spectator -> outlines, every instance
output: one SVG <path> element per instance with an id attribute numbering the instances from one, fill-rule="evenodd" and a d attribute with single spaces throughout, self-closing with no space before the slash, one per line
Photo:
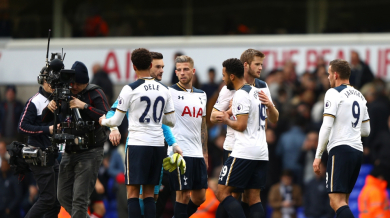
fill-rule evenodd
<path id="1" fill-rule="evenodd" d="M 385 84 L 383 80 L 379 79 L 375 79 L 372 84 L 374 85 L 371 88 L 371 92 L 365 95 L 372 95 L 367 97 L 367 105 L 368 111 L 370 118 L 370 122 L 371 130 L 370 135 L 363 140 L 364 146 L 368 146 L 370 149 L 374 140 L 377 139 L 377 135 L 383 130 L 388 130 L 388 125 L 387 120 L 390 114 L 390 102 L 388 98 L 385 94 Z"/>
<path id="2" fill-rule="evenodd" d="M 387 183 L 384 179 L 383 174 L 384 172 L 382 167 L 376 166 L 366 178 L 365 184 L 358 198 L 359 216 L 361 218 L 389 217 L 390 217 L 390 210 L 389 197 L 386 190 Z"/>
<path id="3" fill-rule="evenodd" d="M 294 174 L 295 180 L 300 182 L 302 177 L 302 168 L 299 163 L 300 152 L 306 136 L 303 130 L 304 124 L 304 118 L 300 115 L 296 115 L 295 118 L 294 125 L 286 132 L 282 134 L 277 145 L 276 154 L 281 158 L 282 162 L 282 169 L 285 170 L 290 169 Z"/>
<path id="4" fill-rule="evenodd" d="M 196 212 L 196 213 L 191 216 L 191 218 L 214 218 L 216 214 L 216 211 L 219 205 L 219 202 L 215 195 L 218 183 L 217 179 L 209 179 L 208 182 L 209 186 L 207 190 L 206 191 L 206 196 L 205 194 L 206 199 L 204 203 L 200 205 L 200 206 Z"/>
<path id="5" fill-rule="evenodd" d="M 171 78 L 171 83 L 172 85 L 177 83 L 178 81 L 179 83 L 179 80 L 177 76 L 176 75 L 176 65 L 173 70 L 173 72 Z M 180 56 L 185 55 L 181 52 L 176 52 L 174 55 L 174 56 L 173 60 L 175 61 L 178 56 Z"/>
<path id="6" fill-rule="evenodd" d="M 388 128 L 381 131 L 375 139 L 371 144 L 370 147 L 371 147 L 371 151 L 372 159 L 375 165 L 382 165 L 386 170 L 384 171 L 384 175 L 383 175 L 388 184 L 390 183 L 390 150 L 389 146 L 390 138 L 390 115 L 387 120 L 388 126 Z"/>
<path id="7" fill-rule="evenodd" d="M 112 104 L 114 99 L 113 84 L 108 74 L 99 63 L 95 63 L 92 68 L 94 76 L 93 77 L 91 82 L 89 83 L 94 84 L 95 84 L 101 87 L 106 96 L 108 101 L 110 105 Z"/>
<path id="8" fill-rule="evenodd" d="M 1 161 L 0 174 L 1 172 L 0 179 L 0 218 L 17 218 L 21 216 L 19 212 L 20 208 L 19 206 L 22 199 L 22 193 L 20 188 L 18 184 L 18 179 L 13 173 L 10 169 L 7 159 L 1 158 L 0 163 Z"/>
<path id="9" fill-rule="evenodd" d="M 318 142 L 318 132 L 316 131 L 312 131 L 307 134 L 304 142 L 302 148 L 301 154 L 299 159 L 299 163 L 303 166 L 303 183 L 305 184 L 310 181 L 314 178 L 314 173 L 312 165 L 313 161 L 314 160 Z"/>
<path id="10" fill-rule="evenodd" d="M 200 89 L 200 84 L 197 74 L 195 74 L 193 75 L 192 86 L 195 88 Z"/>
<path id="11" fill-rule="evenodd" d="M 95 12 L 93 15 L 86 18 L 84 26 L 84 36 L 89 37 L 95 37 L 108 36 L 109 32 L 109 28 L 107 23 L 102 17 L 99 13 L 99 11 L 95 11 Z"/>
<path id="12" fill-rule="evenodd" d="M 266 186 L 267 187 L 265 191 L 268 193 L 270 187 L 274 184 L 278 182 L 281 172 L 281 162 L 279 158 L 276 154 L 277 140 L 277 138 L 273 129 L 269 128 L 266 131 L 266 140 L 268 145 L 269 155 L 269 161 L 268 166 L 272 166 L 272 170 L 269 170 L 268 169 L 266 179 L 267 177 Z M 267 198 L 263 198 L 261 199 L 265 199 Z"/>
<path id="13" fill-rule="evenodd" d="M 304 200 L 304 211 L 306 218 L 333 218 L 335 214 L 333 210 L 330 205 L 329 197 L 326 188 L 326 182 L 325 177 L 326 169 L 326 165 L 322 162 L 320 168 L 321 172 L 320 176 L 315 174 L 315 178 L 313 178 L 307 183 L 305 187 Z M 310 163 L 312 163 L 312 159 Z"/>
<path id="14" fill-rule="evenodd" d="M 17 139 L 20 140 L 20 136 L 17 131 L 18 123 L 20 117 L 23 110 L 23 105 L 20 101 L 16 100 L 16 85 L 8 85 L 6 88 L 5 96 L 6 100 L 0 103 L 0 135 L 6 142 L 8 144 Z"/>
<path id="15" fill-rule="evenodd" d="M 116 192 L 117 210 L 118 216 L 119 218 L 123 218 L 127 217 L 128 212 L 127 209 L 127 197 L 124 170 L 125 147 L 124 144 L 120 144 L 116 149 L 112 151 L 108 169 L 108 173 L 110 177 L 115 179 Z"/>
<path id="16" fill-rule="evenodd" d="M 202 85 L 201 90 L 205 91 L 206 95 L 207 95 L 207 99 L 210 99 L 213 94 L 218 90 L 219 86 L 219 85 L 215 83 L 215 70 L 214 68 L 210 68 L 208 71 L 209 81 L 208 83 Z"/>
<path id="17" fill-rule="evenodd" d="M 322 70 L 322 68 L 326 67 L 327 64 L 323 56 L 318 56 L 317 59 L 316 66 L 314 70 L 313 69 L 312 73 L 314 76 L 318 76 L 319 72 L 323 71 Z"/>
<path id="18" fill-rule="evenodd" d="M 293 184 L 293 176 L 291 171 L 286 170 L 282 173 L 280 183 L 273 185 L 270 190 L 268 198 L 270 206 L 273 208 L 272 218 L 296 218 L 296 208 L 302 205 L 302 196 L 301 189 L 299 185 Z"/>
<path id="19" fill-rule="evenodd" d="M 6 144 L 4 141 L 0 141 L 0 158 L 2 158 L 9 159 L 9 155 L 7 151 Z"/>
<path id="20" fill-rule="evenodd" d="M 27 213 L 37 200 L 38 198 L 38 186 L 37 188 L 36 184 L 32 184 L 27 188 L 29 189 L 27 195 L 25 196 L 21 206 L 22 206 L 23 211 L 27 214 Z"/>
<path id="21" fill-rule="evenodd" d="M 351 69 L 350 84 L 356 88 L 356 89 L 360 89 L 365 84 L 371 82 L 374 78 L 374 76 L 369 66 L 360 59 L 359 54 L 355 51 L 351 51 L 351 60 L 350 58 Z"/>
<path id="22" fill-rule="evenodd" d="M 105 206 L 103 202 L 104 198 L 105 189 L 101 182 L 100 182 L 98 178 L 95 184 L 95 188 L 90 197 L 89 208 L 90 213 L 90 218 L 103 218 L 106 212 Z"/>

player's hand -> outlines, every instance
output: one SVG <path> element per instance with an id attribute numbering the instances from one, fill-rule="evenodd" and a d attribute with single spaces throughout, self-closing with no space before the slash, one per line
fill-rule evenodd
<path id="1" fill-rule="evenodd" d="M 225 111 L 221 111 L 222 113 L 216 116 L 217 123 L 218 122 L 223 123 L 227 123 L 226 122 L 229 118 L 229 114 Z"/>
<path id="2" fill-rule="evenodd" d="M 110 142 L 115 146 L 119 145 L 121 137 L 121 135 L 118 129 L 117 128 L 115 129 L 116 128 L 111 128 L 111 131 L 109 137 Z M 100 124 L 100 120 L 99 118 L 99 122 Z"/>
<path id="3" fill-rule="evenodd" d="M 314 173 L 317 173 L 315 174 L 320 175 L 320 167 L 321 159 L 319 158 L 315 158 L 313 164 L 313 169 Z"/>
<path id="4" fill-rule="evenodd" d="M 99 123 L 102 127 L 102 123 L 103 119 L 107 119 L 106 118 L 105 114 L 99 118 Z"/>
<path id="5" fill-rule="evenodd" d="M 56 102 L 53 100 L 51 100 L 47 107 L 50 111 L 54 113 L 54 112 L 57 108 Z"/>
<path id="6" fill-rule="evenodd" d="M 184 174 L 186 170 L 186 163 L 184 159 L 180 154 L 176 153 L 175 153 L 169 157 L 165 158 L 163 161 L 163 168 L 168 171 L 171 172 L 172 172 L 179 167 L 182 175 L 183 174 Z"/>
<path id="7" fill-rule="evenodd" d="M 72 100 L 69 103 L 70 108 L 73 109 L 73 108 L 84 109 L 84 107 L 86 103 L 72 96 Z"/>
<path id="8" fill-rule="evenodd" d="M 232 98 L 229 102 L 229 108 L 233 107 L 232 106 L 233 99 Z"/>
<path id="9" fill-rule="evenodd" d="M 172 147 L 173 153 L 177 153 L 181 155 L 182 157 L 183 155 L 183 153 L 181 149 L 178 145 L 179 144 L 176 143 L 172 144 Z"/>
<path id="10" fill-rule="evenodd" d="M 272 102 L 271 102 L 266 94 L 262 91 L 261 91 L 258 93 L 259 99 L 261 102 L 263 104 L 268 107 L 272 107 L 273 106 Z"/>

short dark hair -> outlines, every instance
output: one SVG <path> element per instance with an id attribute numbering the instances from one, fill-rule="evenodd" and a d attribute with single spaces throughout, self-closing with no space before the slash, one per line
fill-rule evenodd
<path id="1" fill-rule="evenodd" d="M 225 60 L 222 65 L 224 68 L 225 66 L 226 71 L 229 75 L 232 74 L 239 78 L 242 78 L 244 75 L 244 66 L 242 62 L 239 59 L 235 58 L 231 58 L 226 60 Z"/>
<path id="2" fill-rule="evenodd" d="M 139 70 L 145 70 L 149 69 L 152 61 L 152 57 L 150 51 L 144 48 L 138 48 L 133 51 L 131 55 L 131 60 L 135 67 Z"/>
<path id="3" fill-rule="evenodd" d="M 265 58 L 265 56 L 261 51 L 253 49 L 248 49 L 244 51 L 241 56 L 240 59 L 243 64 L 246 62 L 250 65 L 253 60 L 255 56 L 262 58 Z"/>
<path id="4" fill-rule="evenodd" d="M 150 52 L 152 57 L 152 59 L 156 59 L 160 60 L 163 59 L 163 55 L 161 53 L 157 52 Z"/>
<path id="5" fill-rule="evenodd" d="M 336 59 L 332 61 L 328 64 L 331 66 L 331 72 L 337 72 L 339 75 L 341 80 L 342 79 L 349 79 L 351 74 L 351 69 L 349 64 L 347 61 L 340 59 Z"/>
<path id="6" fill-rule="evenodd" d="M 215 73 L 216 72 L 214 68 L 212 68 L 212 67 L 208 69 L 209 74 L 210 72 L 214 72 Z"/>
<path id="7" fill-rule="evenodd" d="M 281 175 L 282 177 L 285 176 L 292 178 L 293 178 L 293 172 L 291 170 L 287 169 L 285 170 L 283 170 Z"/>

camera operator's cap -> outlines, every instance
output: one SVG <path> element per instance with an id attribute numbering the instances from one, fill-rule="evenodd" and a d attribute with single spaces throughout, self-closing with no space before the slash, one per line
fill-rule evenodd
<path id="1" fill-rule="evenodd" d="M 76 83 L 85 84 L 89 82 L 89 79 L 88 70 L 84 63 L 77 61 L 72 65 L 71 69 L 75 70 L 75 81 Z"/>

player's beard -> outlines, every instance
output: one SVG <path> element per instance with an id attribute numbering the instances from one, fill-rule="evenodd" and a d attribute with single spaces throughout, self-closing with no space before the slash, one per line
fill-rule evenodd
<path id="1" fill-rule="evenodd" d="M 226 82 L 226 85 L 227 89 L 231 90 L 235 90 L 234 87 L 234 86 L 233 84 L 230 80 Z"/>
<path id="2" fill-rule="evenodd" d="M 260 78 L 260 75 L 257 75 L 255 71 L 251 70 L 250 66 L 248 69 L 248 74 L 254 78 Z"/>
<path id="3" fill-rule="evenodd" d="M 191 84 L 192 84 L 193 78 L 194 77 L 188 78 L 188 77 L 185 79 L 179 79 L 180 83 L 184 85 Z"/>

